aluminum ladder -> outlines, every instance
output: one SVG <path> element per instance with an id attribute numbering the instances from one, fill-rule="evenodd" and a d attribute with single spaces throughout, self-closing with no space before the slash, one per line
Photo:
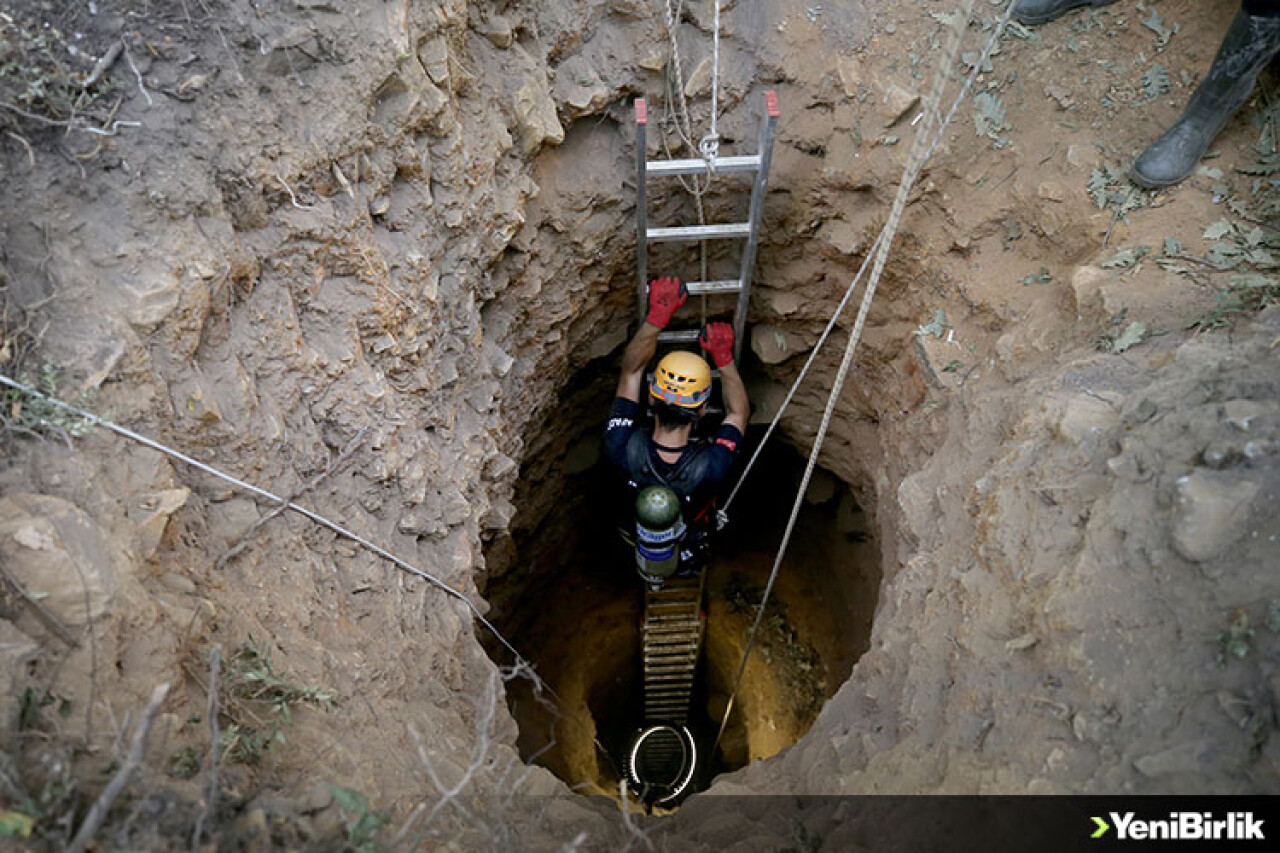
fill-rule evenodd
<path id="1" fill-rule="evenodd" d="M 648 307 L 648 247 L 651 242 L 695 242 L 712 239 L 744 239 L 738 279 L 686 282 L 690 295 L 737 294 L 737 304 L 734 316 L 735 358 L 739 357 L 743 341 L 754 265 L 759 241 L 760 225 L 779 112 L 778 99 L 774 91 L 764 93 L 764 113 L 758 139 L 757 154 L 716 157 L 710 162 L 702 158 L 649 161 L 646 149 L 647 106 L 644 98 L 635 99 L 637 183 L 636 225 L 637 229 L 637 302 L 639 317 L 643 323 Z M 647 183 L 650 179 L 703 174 L 709 171 L 713 174 L 755 173 L 747 221 L 696 226 L 650 227 L 648 223 Z M 659 342 L 691 343 L 697 340 L 700 329 L 663 330 Z"/>
<path id="2" fill-rule="evenodd" d="M 695 578 L 670 578 L 659 587 L 646 590 L 643 630 L 643 654 L 645 717 L 646 724 L 661 723 L 684 725 L 688 720 L 703 632 L 702 606 L 704 570 Z"/>

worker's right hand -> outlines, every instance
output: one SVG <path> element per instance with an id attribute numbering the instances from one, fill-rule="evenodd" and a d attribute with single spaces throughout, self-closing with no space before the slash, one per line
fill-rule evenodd
<path id="1" fill-rule="evenodd" d="M 733 352 L 735 340 L 734 330 L 730 324 L 723 322 L 713 322 L 707 324 L 702 330 L 699 337 L 700 347 L 709 354 L 718 369 L 723 368 L 734 360 Z"/>
<path id="2" fill-rule="evenodd" d="M 660 329 L 664 329 L 670 321 L 675 312 L 684 304 L 688 296 L 687 287 L 676 277 L 660 277 L 651 283 L 649 289 L 649 311 L 646 322 Z"/>

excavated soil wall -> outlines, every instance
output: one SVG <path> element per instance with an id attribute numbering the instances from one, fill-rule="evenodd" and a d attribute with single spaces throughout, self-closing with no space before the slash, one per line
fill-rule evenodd
<path id="1" fill-rule="evenodd" d="M 580 555 L 571 514 L 609 392 L 612 362 L 635 320 L 631 100 L 642 94 L 673 145 L 670 46 L 660 9 L 639 2 L 539 3 L 98 0 L 96 4 L 13 3 L 4 31 L 2 142 L 2 368 L 336 520 L 431 577 L 393 566 L 364 547 L 157 452 L 20 398 L 7 401 L 0 489 L 2 775 L 16 809 L 33 818 L 32 844 L 60 847 L 112 773 L 154 687 L 169 684 L 139 770 L 98 835 L 103 844 L 148 850 L 188 844 L 198 820 L 220 846 L 363 844 L 383 813 L 382 841 L 503 849 L 619 848 L 641 829 L 674 845 L 720 849 L 854 844 L 858 827 L 732 806 L 734 794 L 1274 792 L 1277 788 L 1280 423 L 1272 186 L 1265 181 L 1265 101 L 1251 102 L 1215 144 L 1219 157 L 1173 191 L 1136 194 L 1122 167 L 1174 118 L 1209 62 L 1234 3 L 1165 0 L 1155 18 L 1126 0 L 1007 37 L 978 82 L 984 106 L 962 109 L 914 192 L 819 462 L 866 512 L 879 563 L 870 637 L 841 644 L 818 716 L 766 745 L 745 725 L 744 769 L 720 777 L 673 816 L 633 825 L 609 801 L 576 795 L 538 760 L 589 793 L 609 782 L 580 738 L 537 760 L 511 662 L 486 655 L 473 606 L 554 655 L 557 642 L 520 605 L 557 595 L 558 555 Z M 725 10 L 720 83 L 725 152 L 753 145 L 763 91 L 776 90 L 783 109 L 751 309 L 752 402 L 769 418 L 874 239 L 893 193 L 952 7 L 944 3 L 740 1 Z M 676 28 L 696 133 L 707 121 L 711 6 L 687 3 Z M 787 445 L 808 452 L 848 332 L 846 317 L 781 425 Z M 606 674 L 628 668 L 624 642 L 575 675 L 592 715 L 623 704 Z M 689 221 L 692 201 L 678 186 L 652 197 L 651 221 Z M 208 800 L 211 693 L 230 744 Z M 826 631 L 809 608 L 787 604 L 797 636 Z M 850 569 L 838 548 L 809 562 L 839 577 Z M 983 39 L 995 9 L 980 3 L 968 39 Z"/>

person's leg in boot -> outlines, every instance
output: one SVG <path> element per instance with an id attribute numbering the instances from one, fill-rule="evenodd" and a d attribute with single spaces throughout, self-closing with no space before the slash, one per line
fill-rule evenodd
<path id="1" fill-rule="evenodd" d="M 1036 25 L 1050 21 L 1073 9 L 1085 6 L 1096 6 L 1109 5 L 1116 0 L 1019 0 L 1014 10 L 1014 16 L 1020 23 L 1028 25 Z"/>
<path id="2" fill-rule="evenodd" d="M 1192 95 L 1182 116 L 1170 129 L 1137 158 L 1130 171 L 1131 179 L 1141 186 L 1154 189 L 1174 185 L 1187 177 L 1224 126 L 1249 97 L 1260 72 L 1280 49 L 1280 3 L 1275 0 L 1249 0 L 1236 15 L 1205 78 Z"/>

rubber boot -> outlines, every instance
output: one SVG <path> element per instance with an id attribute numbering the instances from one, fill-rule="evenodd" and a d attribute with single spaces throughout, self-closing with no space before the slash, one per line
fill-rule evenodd
<path id="1" fill-rule="evenodd" d="M 1024 25 L 1036 25 L 1050 21 L 1073 9 L 1085 6 L 1096 6 L 1109 5 L 1116 0 L 1020 0 L 1014 10 L 1014 18 Z"/>
<path id="2" fill-rule="evenodd" d="M 1280 48 L 1280 18 L 1253 16 L 1241 11 L 1236 14 L 1208 73 L 1191 97 L 1181 117 L 1170 129 L 1137 158 L 1130 171 L 1130 178 L 1140 186 L 1153 189 L 1174 185 L 1189 175 L 1209 146 L 1230 119 L 1249 97 L 1260 72 Z"/>

